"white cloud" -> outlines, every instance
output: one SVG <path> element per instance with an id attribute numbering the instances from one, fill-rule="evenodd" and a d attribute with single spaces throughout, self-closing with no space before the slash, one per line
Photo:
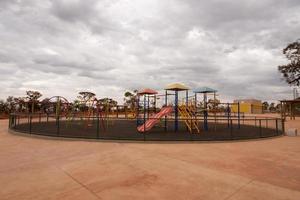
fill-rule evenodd
<path id="1" fill-rule="evenodd" d="M 292 90 L 281 80 L 276 67 L 286 62 L 281 52 L 284 47 L 298 38 L 300 29 L 299 1 L 295 0 L 281 1 L 277 0 L 253 1 L 214 0 L 210 1 L 186 0 L 188 1 L 170 0 L 163 1 L 157 0 L 95 0 L 81 1 L 77 0 L 15 1 L 1 0 L 0 5 L 0 79 L 1 90 L 0 99 L 10 95 L 24 95 L 26 89 L 38 89 L 46 96 L 61 95 L 70 98 L 75 98 L 80 90 L 91 90 L 101 97 L 110 96 L 122 100 L 122 93 L 129 89 L 152 87 L 159 90 L 171 82 L 183 82 L 193 87 L 210 86 L 219 90 L 222 98 L 229 99 L 249 96 L 270 100 L 283 98 Z"/>

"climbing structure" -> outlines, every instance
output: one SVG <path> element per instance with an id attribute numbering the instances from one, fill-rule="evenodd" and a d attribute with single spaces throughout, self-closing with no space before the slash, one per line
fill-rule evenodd
<path id="1" fill-rule="evenodd" d="M 178 107 L 179 113 L 184 121 L 189 131 L 192 133 L 197 132 L 195 133 L 200 133 L 200 131 L 198 127 L 197 120 L 193 106 L 188 106 L 184 104 L 183 104 Z"/>

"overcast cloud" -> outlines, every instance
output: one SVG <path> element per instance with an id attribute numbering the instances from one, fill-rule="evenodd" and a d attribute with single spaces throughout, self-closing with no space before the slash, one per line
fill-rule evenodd
<path id="1" fill-rule="evenodd" d="M 5 98 L 9 95 L 24 96 L 26 89 L 40 90 L 46 97 L 61 95 L 73 100 L 81 90 L 93 91 L 100 97 L 112 96 L 120 101 L 125 90 L 148 87 L 160 90 L 167 84 L 173 82 L 182 82 L 192 87 L 208 86 L 219 90 L 222 99 L 249 98 L 257 98 L 265 100 L 274 100 L 284 98 L 291 93 L 291 88 L 285 84 L 277 70 L 277 66 L 287 62 L 282 54 L 282 50 L 287 44 L 300 38 L 300 0 L 212 0 L 208 1 L 192 0 L 70 0 L 0 0 L 0 98 Z"/>

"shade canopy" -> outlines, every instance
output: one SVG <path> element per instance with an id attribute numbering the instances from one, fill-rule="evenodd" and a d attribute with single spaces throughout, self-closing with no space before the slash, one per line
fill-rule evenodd
<path id="1" fill-rule="evenodd" d="M 138 92 L 139 95 L 144 95 L 148 94 L 149 95 L 153 95 L 158 94 L 158 92 L 154 90 L 149 88 L 146 88 Z"/>
<path id="2" fill-rule="evenodd" d="M 165 87 L 165 91 L 166 90 L 178 91 L 189 90 L 189 88 L 183 84 L 181 83 L 173 83 L 168 85 Z"/>
<path id="3" fill-rule="evenodd" d="M 292 100 L 280 100 L 280 102 L 289 103 L 300 103 L 300 97 Z"/>
<path id="4" fill-rule="evenodd" d="M 217 92 L 217 90 L 207 87 L 202 87 L 198 88 L 192 91 L 195 93 L 213 93 Z"/>

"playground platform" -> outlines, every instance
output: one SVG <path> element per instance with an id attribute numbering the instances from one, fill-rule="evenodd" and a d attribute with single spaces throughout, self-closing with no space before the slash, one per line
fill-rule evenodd
<path id="1" fill-rule="evenodd" d="M 296 200 L 300 199 L 300 137 L 288 137 L 284 136 L 275 138 L 233 142 L 156 142 L 126 142 L 80 141 L 25 137 L 8 133 L 8 120 L 0 120 L 0 193 L 1 199 L 96 199 L 225 199 L 229 200 L 240 199 L 272 199 L 276 200 L 287 199 Z M 291 126 L 296 125 L 300 123 L 295 123 Z"/>

